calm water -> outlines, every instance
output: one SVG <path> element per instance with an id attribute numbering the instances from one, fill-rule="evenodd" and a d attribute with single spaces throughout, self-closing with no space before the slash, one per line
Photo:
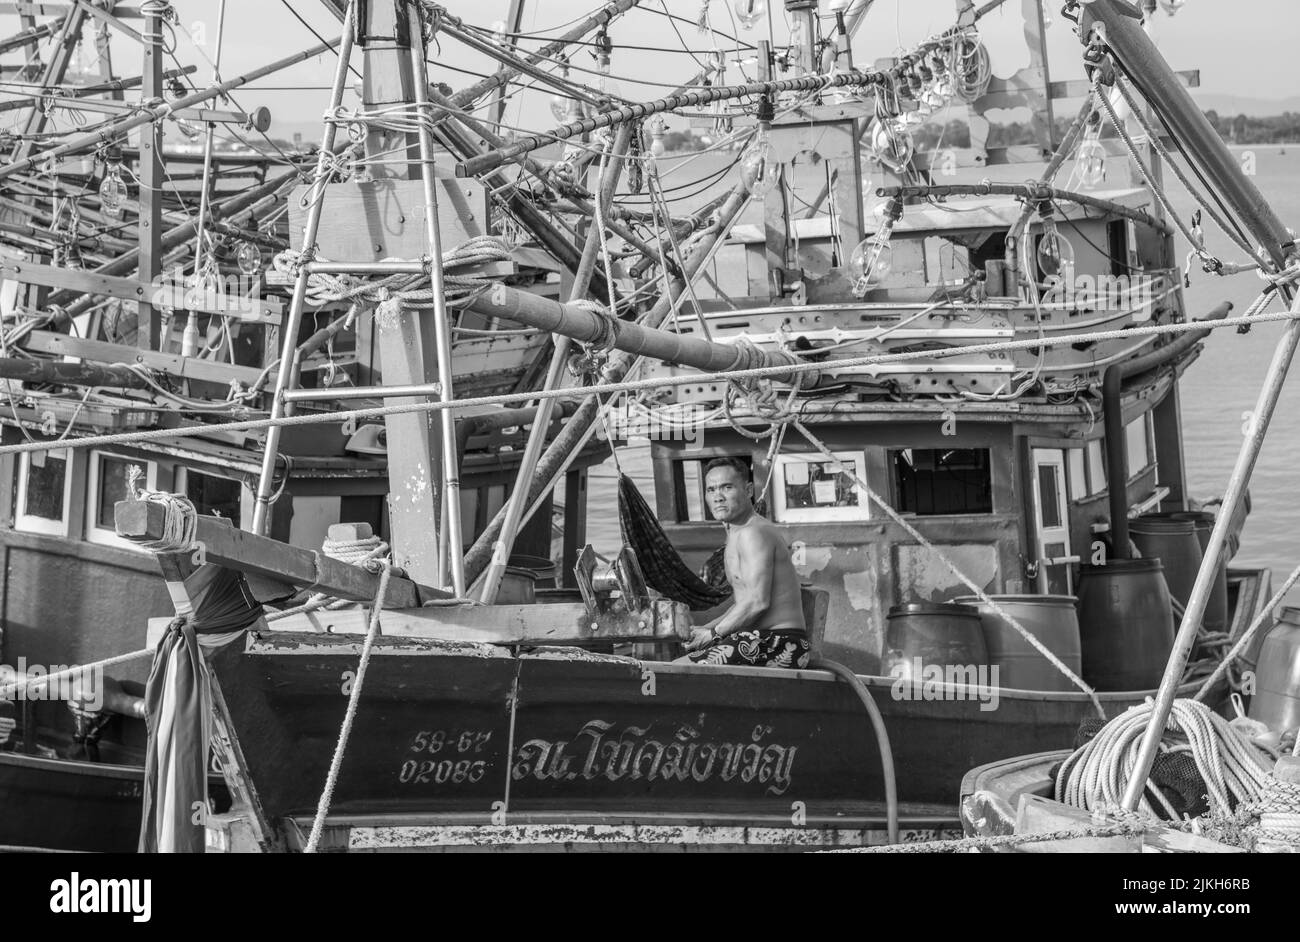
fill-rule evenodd
<path id="1" fill-rule="evenodd" d="M 1189 493 L 1201 501 L 1222 495 L 1242 441 L 1243 413 L 1253 409 L 1265 371 L 1284 327 L 1279 323 L 1255 327 L 1244 336 L 1231 329 L 1214 331 L 1197 362 L 1183 375 L 1182 400 Z M 1252 513 L 1246 526 L 1237 562 L 1269 566 L 1277 584 L 1300 560 L 1300 502 L 1292 491 L 1300 474 L 1300 365 L 1296 364 L 1275 415 L 1251 482 Z M 1255 181 L 1285 223 L 1300 230 L 1300 145 L 1283 149 L 1273 146 L 1252 148 L 1256 172 Z M 1190 316 L 1197 318 L 1225 299 L 1233 302 L 1238 315 L 1254 300 L 1264 283 L 1251 273 L 1223 278 L 1195 272 L 1186 297 Z M 647 445 L 621 448 L 619 460 L 649 499 L 654 491 Z M 592 508 L 616 506 L 616 471 L 609 461 L 591 472 L 589 501 Z M 587 535 L 599 552 L 617 552 L 620 540 L 616 515 L 592 514 Z M 1237 260 L 1238 254 L 1207 218 L 1205 229 L 1210 250 L 1226 260 Z M 1184 219 L 1192 203 L 1174 180 L 1169 194 Z M 989 175 L 997 179 L 1024 180 L 1025 171 L 1002 167 Z M 1118 162 L 1111 161 L 1112 180 L 1125 171 Z M 1300 605 L 1300 592 L 1293 594 L 1292 601 Z M 1282 309 L 1278 301 L 1271 310 Z"/>

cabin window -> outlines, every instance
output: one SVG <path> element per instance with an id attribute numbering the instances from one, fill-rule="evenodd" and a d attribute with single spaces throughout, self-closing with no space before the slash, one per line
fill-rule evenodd
<path id="1" fill-rule="evenodd" d="M 237 480 L 181 467 L 177 468 L 176 491 L 185 495 L 194 505 L 198 514 L 225 518 L 237 525 L 241 522 L 243 484 Z"/>
<path id="2" fill-rule="evenodd" d="M 870 518 L 869 501 L 855 481 L 865 473 L 865 460 L 863 452 L 833 452 L 836 461 L 831 461 L 820 455 L 784 455 L 777 458 L 772 489 L 775 507 L 775 520 L 782 522 L 803 522 L 853 520 L 866 520 Z"/>
<path id="3" fill-rule="evenodd" d="M 139 483 L 150 490 L 156 487 L 156 463 L 136 458 L 93 450 L 90 456 L 88 480 L 89 505 L 86 517 L 86 539 L 90 542 L 127 548 L 138 549 L 136 544 L 117 536 L 114 517 L 115 503 L 130 498 L 129 477 L 134 467 L 144 473 Z"/>
<path id="4" fill-rule="evenodd" d="M 1070 499 L 1076 501 L 1082 500 L 1091 495 L 1088 487 L 1086 467 L 1086 450 L 1082 448 L 1071 448 L 1066 450 L 1068 462 L 1068 483 Z"/>
<path id="5" fill-rule="evenodd" d="M 1133 477 L 1146 468 L 1151 461 L 1149 413 L 1145 413 L 1126 426 L 1126 446 L 1129 477 Z"/>
<path id="6" fill-rule="evenodd" d="M 710 522 L 714 520 L 705 500 L 704 483 L 705 469 L 710 462 L 721 455 L 704 458 L 678 460 L 673 462 L 673 491 L 676 522 Z M 748 455 L 727 456 L 736 457 L 752 469 L 752 457 Z M 762 494 L 762 481 L 755 481 L 755 498 Z"/>
<path id="7" fill-rule="evenodd" d="M 1088 442 L 1086 447 L 1089 482 L 1089 494 L 1096 494 L 1105 490 L 1107 486 L 1106 471 L 1102 440 L 1095 439 Z"/>
<path id="8" fill-rule="evenodd" d="M 901 512 L 922 515 L 977 514 L 992 513 L 992 487 L 990 453 L 988 449 L 904 449 L 891 452 L 897 498 L 896 508 Z"/>
<path id="9" fill-rule="evenodd" d="M 292 516 L 290 526 L 289 543 L 295 546 L 314 550 L 322 547 L 328 532 L 329 526 L 340 522 L 341 508 L 341 498 L 336 496 L 315 496 L 293 495 Z"/>
<path id="10" fill-rule="evenodd" d="M 66 449 L 47 452 L 22 453 L 18 468 L 15 523 L 16 529 L 59 536 L 67 536 L 71 490 L 71 452 Z"/>

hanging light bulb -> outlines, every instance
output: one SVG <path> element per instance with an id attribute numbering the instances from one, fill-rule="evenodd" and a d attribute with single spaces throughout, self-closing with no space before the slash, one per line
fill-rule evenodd
<path id="1" fill-rule="evenodd" d="M 248 276 L 256 275 L 262 269 L 262 258 L 260 250 L 255 243 L 242 239 L 237 245 L 235 254 L 237 264 L 241 272 Z"/>
<path id="2" fill-rule="evenodd" d="M 128 197 L 128 191 L 121 177 L 121 164 L 122 156 L 120 148 L 116 145 L 112 145 L 105 150 L 106 165 L 103 178 L 98 189 L 102 211 L 105 216 L 114 219 L 121 218 L 124 204 Z"/>
<path id="3" fill-rule="evenodd" d="M 506 31 L 506 23 L 502 20 L 496 20 L 492 25 L 493 35 L 493 39 L 496 44 L 505 49 L 508 45 Z"/>
<path id="4" fill-rule="evenodd" d="M 1099 141 L 1099 128 L 1096 135 L 1090 130 L 1080 144 L 1076 156 L 1076 163 L 1082 187 L 1092 188 L 1102 183 L 1105 179 L 1107 154 L 1104 145 Z"/>
<path id="5" fill-rule="evenodd" d="M 733 7 L 736 16 L 744 30 L 752 30 L 766 11 L 766 0 L 734 0 Z"/>
<path id="6" fill-rule="evenodd" d="M 1050 0 L 1042 0 L 1042 25 L 1043 29 L 1047 29 L 1051 27 L 1053 20 L 1051 14 L 1051 4 Z"/>
<path id="7" fill-rule="evenodd" d="M 902 214 L 903 207 L 900 199 L 894 197 L 886 205 L 883 224 L 876 233 L 860 242 L 850 255 L 848 266 L 849 274 L 853 281 L 853 294 L 859 298 L 864 297 L 869 289 L 885 280 L 892 271 L 892 252 L 891 239 L 895 224 Z"/>
<path id="8" fill-rule="evenodd" d="M 758 129 L 755 138 L 746 150 L 741 161 L 740 168 L 742 179 L 753 196 L 762 199 L 777 185 L 780 168 L 773 156 L 769 138 L 770 123 L 774 116 L 774 108 L 770 97 L 764 96 L 760 101 L 757 115 Z"/>
<path id="9" fill-rule="evenodd" d="M 553 116 L 557 122 L 565 123 L 569 120 L 574 100 L 570 98 L 557 93 L 550 99 L 550 108 Z M 562 79 L 567 80 L 570 73 L 567 57 L 561 55 L 557 57 L 560 64 L 560 75 Z"/>
<path id="10" fill-rule="evenodd" d="M 662 115 L 656 115 L 651 121 L 650 127 L 651 141 L 647 163 L 650 168 L 656 168 L 658 159 L 664 155 L 666 151 L 664 137 L 666 126 Z"/>
<path id="11" fill-rule="evenodd" d="M 610 73 L 612 50 L 612 42 L 606 32 L 602 30 L 594 39 L 594 43 L 596 51 L 598 78 L 597 84 L 601 100 L 601 107 L 606 107 L 610 104 L 609 99 L 620 97 L 620 89 L 617 82 L 612 78 Z"/>
<path id="12" fill-rule="evenodd" d="M 1040 270 L 1045 277 L 1056 277 L 1072 282 L 1075 258 L 1073 246 L 1058 230 L 1050 202 L 1044 201 L 1040 206 L 1040 218 L 1043 232 L 1038 244 L 1037 259 Z"/>
<path id="13" fill-rule="evenodd" d="M 872 153 L 876 160 L 896 170 L 905 166 L 910 162 L 914 152 L 914 142 L 906 127 L 892 121 L 875 118 L 869 130 Z"/>

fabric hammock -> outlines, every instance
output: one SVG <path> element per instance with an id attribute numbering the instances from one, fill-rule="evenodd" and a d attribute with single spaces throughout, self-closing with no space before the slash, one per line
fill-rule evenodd
<path id="1" fill-rule="evenodd" d="M 685 604 L 697 611 L 715 607 L 733 594 L 723 578 L 721 585 L 706 582 L 691 571 L 670 542 L 658 519 L 627 474 L 620 474 L 618 492 L 619 517 L 623 542 L 634 550 L 648 585 L 668 598 Z"/>
<path id="2" fill-rule="evenodd" d="M 262 606 L 253 599 L 241 573 L 208 563 L 184 581 L 195 611 L 174 618 L 156 648 L 145 695 L 147 739 L 142 823 L 138 850 L 142 853 L 170 852 L 203 853 L 205 849 L 205 813 L 207 806 L 207 764 L 211 708 L 207 669 L 201 649 L 200 635 L 215 637 L 246 629 L 262 616 Z"/>

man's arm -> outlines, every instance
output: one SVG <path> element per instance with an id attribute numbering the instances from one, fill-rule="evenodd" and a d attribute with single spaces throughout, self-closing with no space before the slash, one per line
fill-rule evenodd
<path id="1" fill-rule="evenodd" d="M 770 604 L 771 585 L 774 568 L 773 549 L 760 530 L 743 528 L 737 535 L 737 567 L 732 579 L 733 605 L 719 617 L 701 628 L 710 635 L 693 638 L 687 650 L 694 650 L 707 644 L 715 635 L 720 638 L 745 628 L 766 612 Z"/>

